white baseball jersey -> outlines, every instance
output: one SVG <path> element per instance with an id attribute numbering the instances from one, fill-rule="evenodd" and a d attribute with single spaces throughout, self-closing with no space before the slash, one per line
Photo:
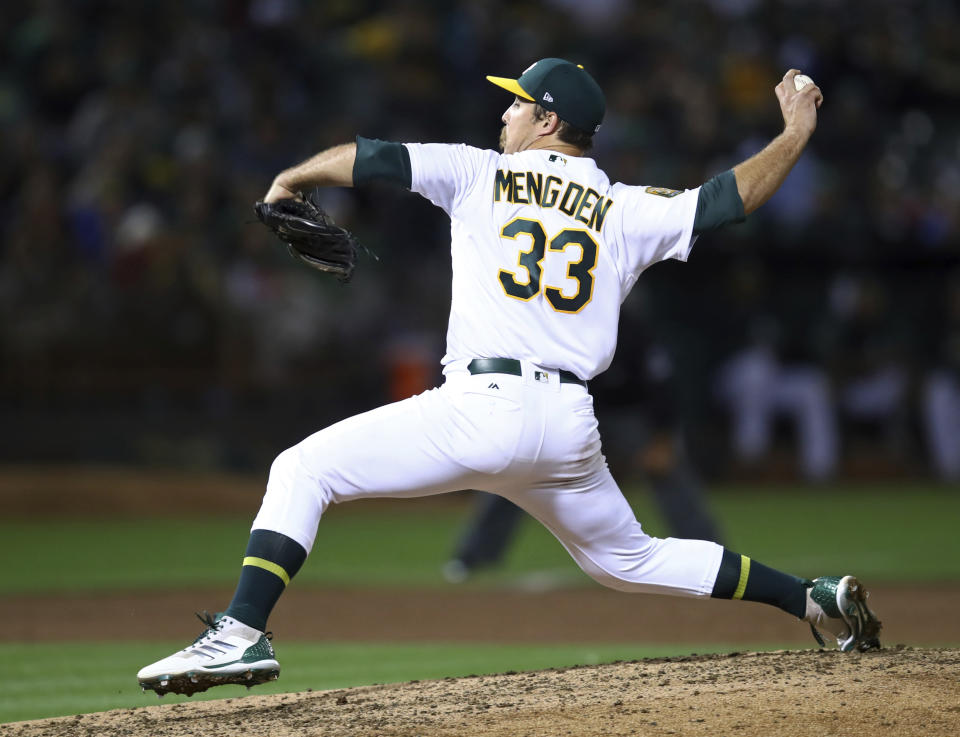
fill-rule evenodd
<path id="1" fill-rule="evenodd" d="M 480 357 L 522 358 L 541 366 L 568 370 L 587 380 L 609 367 L 616 345 L 619 308 L 642 271 L 653 263 L 670 258 L 686 260 L 694 239 L 692 231 L 700 188 L 683 191 L 611 183 L 592 159 L 567 156 L 545 150 L 530 150 L 508 155 L 462 145 L 405 144 L 410 154 L 413 189 L 447 212 L 451 219 L 452 301 L 444 365 Z"/>
<path id="2" fill-rule="evenodd" d="M 504 155 L 465 146 L 409 144 L 413 188 L 444 209 L 451 216 L 453 283 L 444 383 L 439 388 L 351 417 L 313 434 L 275 459 L 254 529 L 276 530 L 311 550 L 321 516 L 330 504 L 375 497 L 417 497 L 471 488 L 494 492 L 516 503 L 546 526 L 560 541 L 583 570 L 600 583 L 620 590 L 706 597 L 713 589 L 724 548 L 712 542 L 647 536 L 604 461 L 592 397 L 584 384 L 560 381 L 558 373 L 536 369 L 565 369 L 586 380 L 607 368 L 614 352 L 620 305 L 643 269 L 665 258 L 687 259 L 699 190 L 681 192 L 612 184 L 593 161 L 540 150 Z M 467 362 L 476 358 L 519 358 L 522 374 L 469 372 Z"/>

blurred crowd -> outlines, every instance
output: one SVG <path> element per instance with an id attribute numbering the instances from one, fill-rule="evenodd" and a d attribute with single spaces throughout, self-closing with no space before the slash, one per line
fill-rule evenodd
<path id="1" fill-rule="evenodd" d="M 782 125 L 772 89 L 787 68 L 800 68 L 820 84 L 826 99 L 812 143 L 778 194 L 746 224 L 701 239 L 688 265 L 657 265 L 640 282 L 644 328 L 672 350 L 690 442 L 717 473 L 765 464 L 777 448 L 789 447 L 798 473 L 814 481 L 842 475 L 857 447 L 913 472 L 960 479 L 960 58 L 960 11 L 951 0 L 684 0 L 668 3 L 592 0 L 416 2 L 409 0 L 196 0 L 182 3 L 42 0 L 0 9 L 0 148 L 0 404 L 3 459 L 128 459 L 252 465 L 323 424 L 436 383 L 449 301 L 448 226 L 444 215 L 410 193 L 379 188 L 324 192 L 327 208 L 380 258 L 363 260 L 353 283 L 345 287 L 298 267 L 253 219 L 252 206 L 279 170 L 356 134 L 400 141 L 445 141 L 495 147 L 506 99 L 483 75 L 516 76 L 538 57 L 562 56 L 584 64 L 606 90 L 609 111 L 592 153 L 614 181 L 691 188 L 758 150 Z"/>

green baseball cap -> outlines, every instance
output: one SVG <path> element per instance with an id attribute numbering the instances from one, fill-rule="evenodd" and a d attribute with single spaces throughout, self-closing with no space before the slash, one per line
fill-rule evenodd
<path id="1" fill-rule="evenodd" d="M 581 66 L 559 58 L 547 58 L 536 62 L 525 70 L 518 79 L 490 76 L 486 76 L 487 80 L 511 92 L 522 99 L 538 103 L 544 108 L 556 113 L 560 119 L 584 131 L 595 133 L 599 128 L 605 112 L 605 98 L 598 84 Z"/>

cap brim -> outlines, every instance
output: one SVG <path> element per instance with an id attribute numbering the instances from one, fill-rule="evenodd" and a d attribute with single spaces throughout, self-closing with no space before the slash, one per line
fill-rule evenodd
<path id="1" fill-rule="evenodd" d="M 535 101 L 519 84 L 518 80 L 507 78 L 497 77 L 487 75 L 486 79 L 492 83 L 510 92 L 523 99 L 530 101 Z"/>

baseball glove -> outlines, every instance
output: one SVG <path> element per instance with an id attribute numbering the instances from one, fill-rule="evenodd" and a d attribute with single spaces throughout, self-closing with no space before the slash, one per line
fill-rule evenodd
<path id="1" fill-rule="evenodd" d="M 286 244 L 291 255 L 313 268 L 336 275 L 341 282 L 348 282 L 354 271 L 359 243 L 349 231 L 336 225 L 320 205 L 318 199 L 318 190 L 314 190 L 309 196 L 299 195 L 295 198 L 282 199 L 271 203 L 257 201 L 254 206 L 257 218 Z"/>

